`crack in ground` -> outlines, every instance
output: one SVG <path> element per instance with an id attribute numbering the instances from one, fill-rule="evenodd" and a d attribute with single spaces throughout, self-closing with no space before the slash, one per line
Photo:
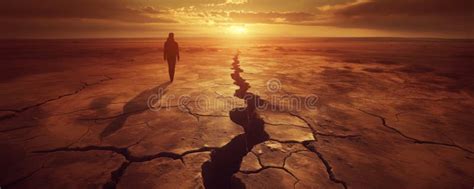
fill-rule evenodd
<path id="1" fill-rule="evenodd" d="M 320 153 L 308 146 L 313 140 L 300 142 L 298 141 L 280 141 L 275 139 L 271 139 L 268 134 L 264 131 L 264 120 L 260 118 L 255 110 L 257 107 L 267 103 L 258 96 L 246 91 L 251 87 L 240 75 L 243 71 L 240 67 L 240 62 L 238 58 L 239 52 L 234 57 L 232 67 L 234 71 L 231 75 L 235 85 L 239 87 L 233 95 L 239 98 L 245 100 L 247 107 L 243 108 L 237 108 L 229 112 L 231 120 L 240 125 L 244 128 L 244 133 L 235 137 L 228 143 L 222 147 L 211 151 L 211 160 L 206 162 L 202 166 L 202 170 L 203 182 L 206 189 L 237 188 L 245 188 L 245 186 L 238 178 L 234 177 L 235 173 L 240 172 L 246 174 L 254 174 L 266 169 L 274 168 L 283 170 L 290 174 L 297 180 L 294 184 L 294 188 L 300 179 L 284 167 L 272 166 L 264 166 L 261 161 L 258 155 L 254 153 L 258 160 L 261 168 L 255 171 L 241 171 L 240 166 L 244 156 L 249 152 L 253 153 L 251 149 L 256 145 L 266 141 L 275 141 L 283 143 L 296 143 L 301 144 L 311 152 L 315 152 L 326 168 L 330 180 L 347 188 L 346 183 L 335 176 L 329 163 L 323 157 Z M 294 113 L 288 113 L 298 118 L 305 122 L 312 132 L 314 138 L 316 139 L 316 135 L 328 136 L 342 138 L 347 138 L 358 137 L 361 135 L 336 135 L 317 132 L 306 119 L 299 115 Z"/>
<path id="2" fill-rule="evenodd" d="M 130 164 L 150 161 L 159 158 L 169 158 L 175 160 L 180 160 L 184 165 L 184 157 L 191 154 L 196 153 L 209 152 L 212 150 L 219 149 L 216 147 L 202 147 L 197 149 L 189 150 L 179 154 L 172 152 L 161 152 L 154 154 L 150 155 L 138 156 L 131 155 L 131 154 L 128 148 L 123 148 L 112 146 L 87 146 L 85 147 L 64 147 L 46 150 L 33 151 L 33 153 L 43 153 L 66 152 L 74 152 L 97 151 L 107 151 L 115 153 L 123 156 L 126 160 L 119 168 L 111 172 L 111 177 L 109 181 L 103 185 L 103 188 L 110 189 L 114 189 L 119 182 L 121 178 Z M 20 179 L 17 183 L 22 181 Z"/>
<path id="3" fill-rule="evenodd" d="M 24 176 L 14 180 L 13 181 L 2 186 L 2 187 L 7 188 L 9 188 L 17 184 L 22 182 L 31 177 L 42 169 L 43 169 L 43 166 L 42 166 L 38 168 Z"/>
<path id="4" fill-rule="evenodd" d="M 283 166 L 273 166 L 271 165 L 265 166 L 262 162 L 260 158 L 260 155 L 252 151 L 249 152 L 255 155 L 260 166 L 260 168 L 256 170 L 249 170 L 247 171 L 243 170 L 239 170 L 240 173 L 249 175 L 250 174 L 255 174 L 259 173 L 264 170 L 269 169 L 278 169 L 283 170 L 289 174 L 296 180 L 293 184 L 294 188 L 299 181 L 300 183 L 300 179 L 290 171 L 285 168 L 286 161 L 288 157 L 289 157 L 294 153 L 298 152 L 298 151 L 307 151 L 305 150 L 300 150 L 291 152 L 286 156 L 285 157 L 283 161 Z"/>
<path id="5" fill-rule="evenodd" d="M 396 120 L 396 122 L 399 122 L 400 120 L 400 115 L 405 113 L 407 112 L 399 112 L 395 114 Z"/>
<path id="6" fill-rule="evenodd" d="M 345 189 L 347 189 L 347 185 L 345 181 L 338 179 L 333 171 L 333 169 L 329 162 L 325 159 L 323 155 L 312 145 L 310 145 L 310 142 L 304 142 L 303 146 L 304 146 L 309 150 L 312 152 L 314 152 L 322 162 L 324 165 L 331 181 L 342 185 Z"/>
<path id="7" fill-rule="evenodd" d="M 399 130 L 395 128 L 388 125 L 385 117 L 366 111 L 358 108 L 355 108 L 358 110 L 366 114 L 380 119 L 382 123 L 383 126 L 387 128 L 405 138 L 417 144 L 428 144 L 444 146 L 455 148 L 459 149 L 472 154 L 474 152 L 470 150 L 458 145 L 453 142 L 452 144 L 439 142 L 434 141 L 430 141 L 422 140 L 409 136 L 405 134 Z"/>
<path id="8" fill-rule="evenodd" d="M 287 168 L 277 166 L 273 166 L 269 165 L 271 166 L 264 166 L 261 168 L 257 170 L 247 171 L 241 171 L 239 170 L 240 173 L 249 175 L 252 174 L 257 174 L 267 169 L 279 169 L 284 171 L 291 175 L 296 181 L 295 182 L 293 185 L 295 186 L 299 181 L 300 183 L 300 179 L 296 177 L 293 173 L 286 169 Z"/>
<path id="9" fill-rule="evenodd" d="M 26 142 L 32 140 L 41 136 L 46 136 L 43 134 L 39 134 L 41 135 L 38 135 L 31 137 L 28 138 L 23 140 L 22 142 Z"/>
<path id="10" fill-rule="evenodd" d="M 319 151 L 317 151 L 316 147 L 310 145 L 312 141 L 305 141 L 301 142 L 301 144 L 310 151 L 316 154 L 321 161 L 325 167 L 331 181 L 335 183 L 341 184 L 345 189 L 347 189 L 347 185 L 346 182 L 336 177 L 335 173 L 334 173 L 331 165 L 330 164 Z M 317 141 L 316 135 L 317 135 L 340 138 L 347 138 L 358 137 L 361 135 L 337 135 L 321 133 L 317 132 L 311 125 L 311 123 L 302 116 L 298 114 L 290 112 L 289 114 L 298 118 L 305 122 L 311 129 L 313 132 L 314 137 Z"/>
<path id="11" fill-rule="evenodd" d="M 71 93 L 67 93 L 62 95 L 60 95 L 54 98 L 48 99 L 44 101 L 31 105 L 18 109 L 0 109 L 0 111 L 4 111 L 13 112 L 16 114 L 9 114 L 5 116 L 0 117 L 0 121 L 2 120 L 9 119 L 14 117 L 19 113 L 21 113 L 30 109 L 41 106 L 47 103 L 54 101 L 59 100 L 65 97 L 71 96 L 77 94 L 88 87 L 99 84 L 106 81 L 111 80 L 112 80 L 112 78 L 104 75 L 105 79 L 102 79 L 94 83 L 88 84 L 90 83 L 85 82 L 81 82 L 82 84 L 82 86 L 77 90 Z"/>
<path id="12" fill-rule="evenodd" d="M 87 133 L 88 135 L 91 129 L 90 130 L 90 126 L 87 126 L 87 129 L 85 133 L 84 131 L 84 134 L 79 137 L 75 142 L 71 143 L 68 147 L 72 146 L 72 145 L 81 142 L 79 141 L 83 141 L 82 140 L 86 135 L 87 137 Z"/>
<path id="13" fill-rule="evenodd" d="M 296 150 L 298 151 L 294 151 L 290 152 L 287 156 L 286 155 L 283 161 L 283 165 L 281 166 L 275 166 L 271 165 L 265 166 L 262 162 L 260 158 L 260 155 L 252 151 L 249 152 L 255 155 L 260 166 L 260 168 L 256 170 L 249 170 L 247 171 L 243 170 L 239 170 L 240 173 L 245 174 L 255 174 L 259 173 L 264 170 L 269 169 L 279 169 L 284 171 L 291 175 L 296 181 L 293 184 L 294 189 L 295 187 L 300 180 L 299 178 L 290 171 L 286 169 L 286 166 L 285 168 L 287 158 L 288 158 L 294 153 L 296 153 L 302 151 L 308 151 L 306 150 Z"/>
<path id="14" fill-rule="evenodd" d="M 118 183 L 120 182 L 121 178 L 125 172 L 128 167 L 132 162 L 128 161 L 124 161 L 119 168 L 111 172 L 111 177 L 109 181 L 103 185 L 102 189 L 114 189 L 116 188 Z"/>
<path id="15" fill-rule="evenodd" d="M 247 91 L 250 87 L 249 83 L 239 75 L 244 71 L 240 68 L 239 51 L 233 58 L 232 68 L 234 71 L 231 75 L 235 85 L 239 87 L 235 92 L 234 96 L 245 101 L 246 107 L 232 109 L 229 113 L 231 120 L 244 128 L 244 133 L 235 137 L 225 145 L 212 151 L 211 154 L 211 159 L 202 164 L 202 175 L 204 187 L 207 189 L 245 188 L 245 185 L 239 179 L 234 176 L 235 173 L 239 172 L 241 164 L 245 155 L 250 152 L 254 146 L 268 140 L 269 136 L 264 129 L 264 121 L 261 119 L 256 111 L 257 106 L 261 105 L 263 102 L 260 97 Z"/>
<path id="16" fill-rule="evenodd" d="M 332 134 L 317 132 L 316 135 L 319 135 L 327 137 L 342 138 L 357 138 L 362 136 L 357 134 L 351 135 L 342 135 Z"/>
<path id="17" fill-rule="evenodd" d="M 26 175 L 12 181 L 0 187 L 8 188 L 13 187 L 13 186 L 22 182 L 31 177 L 42 169 L 45 168 L 46 162 L 48 160 L 44 161 L 43 161 L 42 165 L 38 168 L 27 174 Z"/>
<path id="18" fill-rule="evenodd" d="M 179 109 L 183 112 L 187 113 L 195 118 L 198 122 L 200 121 L 200 117 L 229 117 L 225 115 L 209 114 L 204 114 L 193 112 L 190 107 L 186 105 L 188 104 L 183 104 L 179 106 Z"/>
<path id="19" fill-rule="evenodd" d="M 4 133 L 18 130 L 30 128 L 35 127 L 36 126 L 30 125 L 28 126 L 27 126 L 12 128 L 8 129 L 0 130 L 0 133 Z"/>
<path id="20" fill-rule="evenodd" d="M 261 168 L 265 167 L 262 162 L 258 154 L 253 151 L 250 151 L 250 153 L 251 153 L 256 157 L 258 162 L 260 166 L 260 168 Z"/>
<path id="21" fill-rule="evenodd" d="M 101 83 L 113 79 L 107 76 L 103 76 L 107 78 L 106 79 L 102 79 L 95 83 L 89 84 L 85 82 L 81 82 L 83 85 L 77 90 L 71 93 L 69 93 L 57 96 L 57 97 L 46 100 L 33 105 L 27 106 L 20 109 L 1 109 L 0 111 L 9 111 L 13 112 L 20 113 L 32 108 L 40 106 L 49 102 L 50 102 L 61 99 L 61 98 L 69 96 L 74 95 L 80 92 L 86 88 L 90 86 L 96 85 Z"/>
<path id="22" fill-rule="evenodd" d="M 93 121 L 97 123 L 98 121 L 102 121 L 114 119 L 126 116 L 129 116 L 134 114 L 138 114 L 146 111 L 150 109 L 147 107 L 148 108 L 143 108 L 135 110 L 124 112 L 115 115 L 104 117 L 86 118 L 80 118 L 77 120 L 86 121 Z M 170 106 L 163 106 L 160 108 L 179 108 L 179 106 L 177 105 L 174 105 Z M 97 110 L 95 109 L 90 109 L 93 110 Z M 205 116 L 204 114 L 203 116 Z"/>
<path id="23" fill-rule="evenodd" d="M 313 128 L 312 125 L 307 119 L 300 115 L 292 112 L 289 113 L 289 114 L 305 122 L 315 136 L 314 137 L 316 140 L 316 136 L 319 135 L 328 137 L 343 138 L 351 138 L 360 137 L 362 136 L 358 134 L 348 135 L 341 135 L 325 133 L 320 132 Z"/>
<path id="24" fill-rule="evenodd" d="M 184 104 L 180 107 L 184 107 L 184 111 L 183 109 L 182 111 L 187 113 L 194 117 L 198 122 L 200 121 L 199 116 L 200 115 L 195 114 L 197 113 L 192 112 L 190 108 L 185 104 Z"/>
<path id="25" fill-rule="evenodd" d="M 303 141 L 289 140 L 280 140 L 272 138 L 271 138 L 266 141 L 272 141 L 284 144 L 303 144 L 305 142 L 312 142 L 316 140 L 307 140 Z"/>
<path id="26" fill-rule="evenodd" d="M 286 156 L 285 157 L 283 161 L 283 166 L 281 167 L 285 167 L 286 166 L 286 162 L 288 158 L 292 156 L 294 153 L 305 152 L 311 152 L 307 150 L 295 150 L 297 151 L 292 151 Z"/>
<path id="27" fill-rule="evenodd" d="M 12 118 L 16 116 L 16 112 L 15 111 L 7 110 L 0 110 L 0 112 L 8 112 L 10 113 L 0 116 L 0 121 Z"/>
<path id="28" fill-rule="evenodd" d="M 2 187 L 7 188 L 9 188 L 17 184 L 22 182 L 31 177 L 35 174 L 42 169 L 43 169 L 43 166 L 42 166 L 38 168 L 24 176 L 14 180 L 15 181 L 13 181 L 2 186 Z"/>
<path id="29" fill-rule="evenodd" d="M 299 128 L 306 129 L 311 129 L 309 128 L 304 126 L 293 124 L 276 123 L 274 123 L 264 122 L 266 123 L 264 124 L 275 126 L 287 126 Z"/>
<path id="30" fill-rule="evenodd" d="M 163 157 L 170 158 L 176 160 L 178 159 L 183 161 L 183 157 L 190 154 L 210 151 L 218 148 L 216 147 L 203 147 L 196 149 L 186 151 L 182 153 L 167 152 L 165 151 L 150 155 L 138 156 L 133 156 L 127 148 L 111 146 L 98 146 L 90 145 L 92 146 L 78 147 L 64 147 L 46 150 L 33 151 L 33 153 L 47 153 L 60 152 L 75 151 L 79 152 L 90 151 L 108 151 L 116 153 L 121 155 L 127 160 L 131 162 L 144 162 Z"/>
<path id="31" fill-rule="evenodd" d="M 95 110 L 96 111 L 109 109 L 109 107 L 104 107 L 100 108 L 85 108 L 74 110 L 67 112 L 58 113 L 54 113 L 44 117 L 38 118 L 39 119 L 47 119 L 49 118 L 61 116 L 65 116 L 73 114 L 80 112 L 89 111 Z M 109 105 L 116 104 L 124 104 L 127 102 L 112 102 L 114 103 L 109 103 Z"/>

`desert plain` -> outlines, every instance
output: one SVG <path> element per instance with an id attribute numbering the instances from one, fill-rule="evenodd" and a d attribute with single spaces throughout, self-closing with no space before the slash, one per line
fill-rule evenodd
<path id="1" fill-rule="evenodd" d="M 181 60 L 177 63 L 175 81 L 169 82 L 167 64 L 163 61 L 162 48 L 164 39 L 109 39 L 5 40 L 1 41 L 0 126 L 0 188 L 286 188 L 472 188 L 474 184 L 474 100 L 474 46 L 472 40 L 382 38 L 335 38 L 239 39 L 177 38 L 181 51 Z"/>

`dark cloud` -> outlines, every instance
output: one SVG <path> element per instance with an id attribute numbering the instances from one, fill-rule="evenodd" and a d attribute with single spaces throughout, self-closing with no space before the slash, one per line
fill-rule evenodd
<path id="1" fill-rule="evenodd" d="M 474 5 L 472 0 L 452 0 L 448 1 L 432 0 L 426 0 L 422 1 L 418 0 L 378 0 L 374 1 L 370 1 L 359 3 L 355 3 L 349 6 L 338 9 L 336 7 L 336 14 L 343 16 L 376 16 L 399 15 L 422 16 L 465 16 L 473 14 Z"/>
<path id="2" fill-rule="evenodd" d="M 315 21 L 316 25 L 327 25 L 343 27 L 361 28 L 380 29 L 384 30 L 401 31 L 442 32 L 461 33 L 467 34 L 472 31 L 474 18 L 474 5 L 472 0 L 452 0 L 448 1 L 434 0 L 426 0 L 422 1 L 416 0 L 375 0 L 371 1 L 360 2 L 344 5 L 331 7 L 327 7 L 319 14 L 327 16 L 324 20 Z"/>
<path id="3" fill-rule="evenodd" d="M 128 37 L 147 37 L 166 36 L 171 31 L 178 33 L 187 33 L 192 32 L 192 28 L 183 26 L 178 24 L 159 23 L 155 24 L 149 24 L 126 22 L 111 22 L 107 20 L 56 19 L 26 19 L 21 20 L 15 19 L 4 20 L 0 19 L 0 25 L 7 26 L 9 27 L 0 27 L 0 33 L 2 34 L 1 38 L 105 38 Z"/>
<path id="4" fill-rule="evenodd" d="M 89 19 L 101 19 L 127 22 L 148 23 L 166 23 L 175 22 L 174 20 L 164 17 L 164 12 L 152 6 L 145 6 L 141 7 L 134 4 L 129 1 L 113 0 L 30 0 L 15 0 L 13 1 L 0 1 L 0 18 L 6 19 L 16 19 L 20 18 L 25 19 L 35 19 L 39 18 L 56 19 L 72 18 Z"/>

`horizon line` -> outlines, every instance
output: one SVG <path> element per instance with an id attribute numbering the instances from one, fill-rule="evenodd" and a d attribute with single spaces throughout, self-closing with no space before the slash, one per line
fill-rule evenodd
<path id="1" fill-rule="evenodd" d="M 412 37 L 390 36 L 362 36 L 358 37 L 336 36 L 332 36 L 330 37 L 326 36 L 316 37 L 312 36 L 292 37 L 279 37 L 273 36 L 265 37 L 257 36 L 235 37 L 212 37 L 202 36 L 196 37 L 184 36 L 182 37 L 178 37 L 178 39 L 259 39 L 257 38 L 264 39 L 277 39 L 275 38 L 284 39 L 343 39 L 411 39 L 434 40 L 474 40 L 474 38 L 458 38 L 452 37 L 454 38 L 446 37 Z M 1 38 L 0 36 L 0 40 L 83 40 L 114 39 L 165 39 L 168 37 L 56 37 L 58 38 L 50 37 L 35 37 Z"/>

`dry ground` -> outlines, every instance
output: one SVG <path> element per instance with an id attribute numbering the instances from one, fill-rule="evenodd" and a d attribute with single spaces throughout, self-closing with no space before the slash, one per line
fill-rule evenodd
<path id="1" fill-rule="evenodd" d="M 203 188 L 211 188 L 220 182 L 230 184 L 234 187 L 259 188 L 469 188 L 474 187 L 473 94 L 473 46 L 471 41 L 380 39 L 312 39 L 245 41 L 225 41 L 226 45 L 220 45 L 218 40 L 182 40 L 182 61 L 178 64 L 175 82 L 169 84 L 165 65 L 161 59 L 161 40 L 53 40 L 3 41 L 1 45 L 2 53 L 0 93 L 0 167 L 4 168 L 0 175 L 0 187 L 7 188 Z M 292 98 L 301 100 L 310 95 L 318 96 L 318 100 L 312 109 L 295 109 L 295 104 L 281 103 L 279 109 L 256 110 L 256 117 L 244 121 L 235 117 L 234 110 L 249 105 L 233 94 L 247 87 L 246 82 L 250 88 L 246 92 L 259 96 L 262 101 L 275 104 L 273 100 Z M 252 141 L 252 131 L 244 127 L 262 122 L 262 140 Z M 267 82 L 271 79 L 281 81 L 281 89 L 274 91 L 267 90 Z M 232 179 L 221 181 L 213 179 L 220 174 L 231 173 Z M 150 110 L 147 104 L 151 98 L 156 109 Z M 233 60 L 238 48 L 241 52 L 237 59 Z M 183 96 L 188 100 L 186 104 L 180 103 Z M 222 159 L 227 154 L 232 161 Z"/>

